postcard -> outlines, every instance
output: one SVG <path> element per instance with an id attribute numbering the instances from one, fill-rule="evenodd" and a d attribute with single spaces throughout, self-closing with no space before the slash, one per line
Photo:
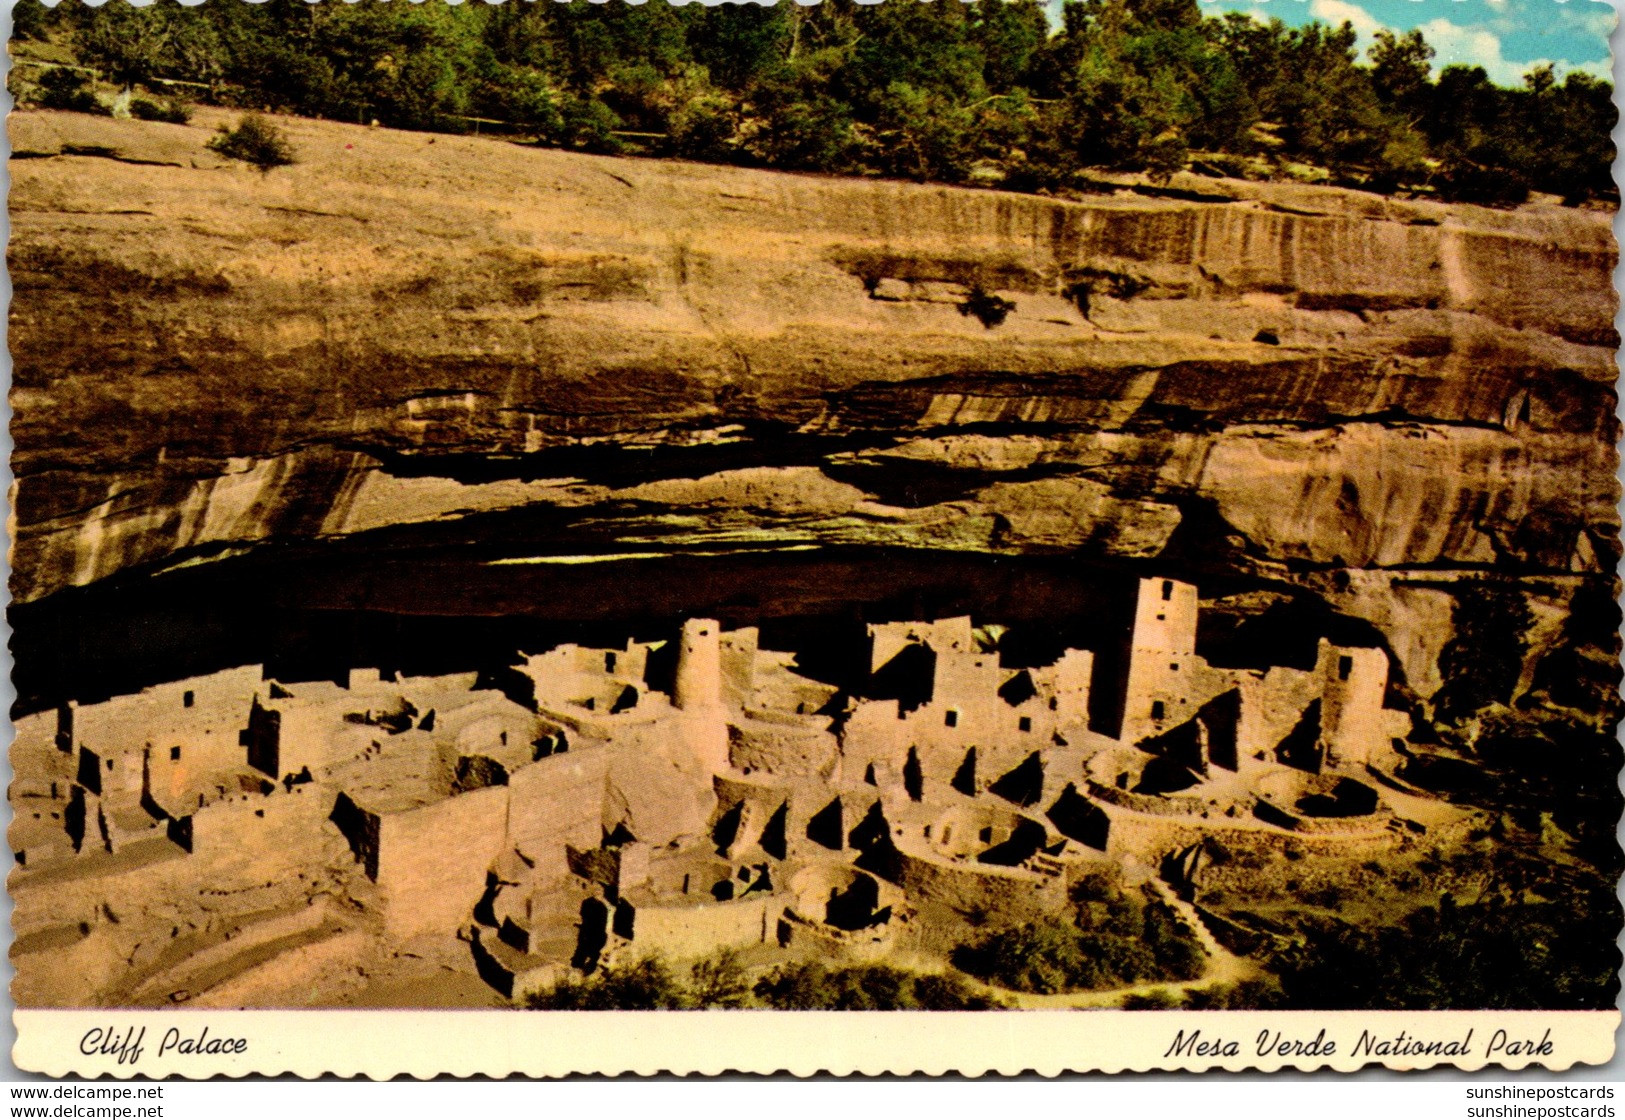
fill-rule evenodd
<path id="1" fill-rule="evenodd" d="M 892 1073 L 1571 1066 L 1609 1061 L 1619 1020 L 1619 565 L 1611 5 L 1587 1 L 959 0 L 753 4 L 127 3 L 19 2 L 11 45 L 11 647 L 15 657 L 9 829 L 17 1065 L 58 1076 L 267 1074 Z"/>

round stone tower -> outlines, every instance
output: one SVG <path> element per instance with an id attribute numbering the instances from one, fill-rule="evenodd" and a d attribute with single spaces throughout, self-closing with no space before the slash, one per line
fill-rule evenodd
<path id="1" fill-rule="evenodd" d="M 722 681 L 720 651 L 720 624 L 713 619 L 689 619 L 682 626 L 677 660 L 673 702 L 677 708 L 686 711 L 720 708 L 722 704 Z"/>
<path id="2" fill-rule="evenodd" d="M 729 768 L 729 734 L 723 697 L 720 646 L 720 624 L 714 619 L 690 619 L 683 624 L 679 641 L 673 702 L 679 710 L 678 725 L 684 752 L 711 773 L 721 773 Z"/>

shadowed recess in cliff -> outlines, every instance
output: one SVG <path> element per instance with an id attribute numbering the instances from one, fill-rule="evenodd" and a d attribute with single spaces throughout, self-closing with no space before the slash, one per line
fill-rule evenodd
<path id="1" fill-rule="evenodd" d="M 1122 674 L 1136 568 L 1064 560 L 858 549 L 613 561 L 573 565 L 491 566 L 450 547 L 384 556 L 342 541 L 296 549 L 286 547 L 148 578 L 133 574 L 9 609 L 20 711 L 38 710 L 66 700 L 111 695 L 232 665 L 263 663 L 280 679 L 337 679 L 358 665 L 421 673 L 506 669 L 516 650 L 536 651 L 564 641 L 617 640 L 630 630 L 650 639 L 665 637 L 676 619 L 705 614 L 731 626 L 758 625 L 766 646 L 797 651 L 805 672 L 844 687 L 853 684 L 852 665 L 834 652 L 866 622 L 963 616 L 1008 625 L 1000 655 L 1013 667 L 1044 664 L 1084 641 L 1098 649 L 1097 670 L 1104 680 Z M 1360 625 L 1310 601 L 1281 615 L 1284 625 L 1254 622 L 1241 644 L 1217 622 L 1202 642 L 1215 658 L 1244 656 L 1248 641 L 1294 643 L 1312 649 L 1317 637 Z M 1221 596 L 1257 590 L 1256 581 L 1204 576 L 1205 594 Z M 1314 600 L 1305 593 L 1276 587 L 1271 601 Z"/>

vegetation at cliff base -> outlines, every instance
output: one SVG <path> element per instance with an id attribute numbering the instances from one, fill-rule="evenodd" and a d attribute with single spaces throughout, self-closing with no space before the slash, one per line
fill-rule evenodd
<path id="1" fill-rule="evenodd" d="M 996 1000 L 978 993 L 961 978 L 950 974 L 921 975 L 882 965 L 862 965 L 833 968 L 814 962 L 778 968 L 756 985 L 756 995 L 765 1006 L 781 1010 L 990 1010 L 1002 1005 Z"/>
<path id="2" fill-rule="evenodd" d="M 1612 940 L 1597 935 L 1600 928 L 1618 929 L 1620 908 L 1607 887 L 1600 885 L 1557 901 L 1511 901 L 1497 898 L 1458 906 L 1448 894 L 1436 906 L 1419 908 L 1395 924 L 1367 930 L 1329 917 L 1305 928 L 1301 944 L 1269 963 L 1283 988 L 1279 1006 L 1322 1010 L 1345 1009 L 1491 1009 L 1602 1010 L 1616 1006 L 1620 954 Z"/>
<path id="3" fill-rule="evenodd" d="M 777 168 L 1058 191 L 1091 189 L 1097 169 L 1293 178 L 1495 204 L 1521 202 L 1533 189 L 1574 201 L 1618 198 L 1611 177 L 1612 86 L 1585 74 L 1533 69 L 1519 88 L 1498 88 L 1480 68 L 1449 64 L 1434 73 L 1434 50 L 1417 31 L 1359 42 L 1351 25 L 1289 27 L 1238 13 L 1204 16 L 1196 0 L 1064 0 L 1053 24 L 1039 0 L 735 5 L 540 3 L 307 4 L 300 0 L 185 6 L 166 0 L 147 5 L 20 2 L 13 11 L 16 36 L 60 46 L 119 89 L 173 82 L 211 103 L 410 129 L 457 132 L 479 129 L 582 151 L 654 155 Z M 41 104 L 95 111 L 94 98 L 54 87 L 51 71 L 24 64 L 14 72 L 14 93 Z"/>
<path id="4" fill-rule="evenodd" d="M 651 956 L 616 966 L 600 968 L 583 979 L 565 979 L 546 992 L 534 994 L 526 999 L 525 1006 L 533 1009 L 556 1010 L 656 1010 L 679 1009 L 696 1006 L 684 984 L 666 963 L 658 957 Z"/>
<path id="5" fill-rule="evenodd" d="M 961 948 L 953 957 L 956 967 L 1006 989 L 1044 994 L 1123 987 L 1139 983 L 1195 980 L 1203 974 L 1206 956 L 1192 934 L 1161 904 L 1142 904 L 1128 896 L 1080 900 L 1075 922 L 1051 916 L 993 932 L 981 940 Z"/>
<path id="6" fill-rule="evenodd" d="M 1533 624 L 1533 614 L 1517 587 L 1472 583 L 1455 597 L 1452 609 L 1453 636 L 1441 650 L 1437 664 L 1444 683 L 1432 700 L 1438 718 L 1447 723 L 1458 722 L 1492 705 L 1509 703 L 1518 684 L 1528 646 L 1527 636 Z"/>
<path id="7" fill-rule="evenodd" d="M 979 993 L 958 976 L 919 974 L 888 966 L 866 964 L 830 966 L 815 961 L 780 965 L 753 981 L 733 951 L 724 951 L 691 965 L 685 975 L 656 955 L 600 968 L 585 977 L 564 979 L 549 990 L 529 996 L 524 1002 L 527 1008 L 550 1010 L 627 1010 L 755 1008 L 786 1010 L 989 1010 L 1001 1006 L 998 1001 Z"/>

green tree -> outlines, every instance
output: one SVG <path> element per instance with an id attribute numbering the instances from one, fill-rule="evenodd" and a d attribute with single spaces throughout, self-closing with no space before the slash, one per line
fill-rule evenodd
<path id="1" fill-rule="evenodd" d="M 1349 23 L 1334 28 L 1313 24 L 1287 31 L 1281 62 L 1284 69 L 1270 89 L 1267 115 L 1280 122 L 1282 134 L 1291 151 L 1339 172 L 1375 161 L 1388 142 L 1388 122 L 1376 98 L 1367 72 L 1355 65 L 1356 34 Z"/>
<path id="2" fill-rule="evenodd" d="M 38 94 L 39 104 L 46 108 L 106 115 L 109 111 L 96 96 L 87 75 L 65 67 L 58 66 L 45 71 L 40 77 L 38 83 Z"/>
<path id="3" fill-rule="evenodd" d="M 973 152 L 971 133 L 975 123 L 975 113 L 938 94 L 899 81 L 893 82 L 878 100 L 876 162 L 885 173 L 921 180 L 931 179 L 957 181 L 966 177 Z"/>
<path id="4" fill-rule="evenodd" d="M 250 163 L 264 172 L 295 162 L 295 152 L 280 129 L 273 123 L 256 114 L 247 114 L 233 127 L 223 126 L 207 146 L 223 155 Z"/>
<path id="5" fill-rule="evenodd" d="M 733 1008 L 747 1006 L 752 996 L 751 986 L 735 950 L 726 950 L 691 966 L 691 998 L 694 1005 L 703 1008 Z"/>
<path id="6" fill-rule="evenodd" d="M 1376 31 L 1369 55 L 1372 86 L 1379 101 L 1386 107 L 1419 122 L 1432 108 L 1431 62 L 1435 53 L 1418 28 L 1399 36 L 1384 27 Z"/>
<path id="7" fill-rule="evenodd" d="M 1512 126 L 1507 114 L 1510 103 L 1505 92 L 1492 85 L 1482 67 L 1449 66 L 1440 73 L 1434 96 L 1435 111 L 1422 124 L 1441 165 L 1436 182 L 1442 196 L 1450 200 L 1493 204 L 1517 204 L 1527 199 L 1534 156 L 1527 139 Z"/>
<path id="8" fill-rule="evenodd" d="M 1030 89 L 1034 61 L 1049 36 L 1048 20 L 1043 7 L 1037 0 L 977 0 L 970 12 L 965 37 L 981 57 L 983 82 L 988 90 L 996 94 L 1007 94 Z"/>
<path id="9" fill-rule="evenodd" d="M 21 40 L 45 40 L 63 23 L 62 17 L 71 9 L 65 2 L 48 6 L 40 0 L 17 0 L 12 9 L 12 33 L 14 38 Z"/>
<path id="10" fill-rule="evenodd" d="M 161 77 L 184 76 L 192 81 L 216 80 L 224 70 L 221 46 L 212 26 L 176 0 L 158 0 L 143 9 L 127 4 L 105 4 L 90 16 L 81 8 L 74 44 L 83 61 L 103 71 L 109 81 L 127 88 Z"/>
<path id="11" fill-rule="evenodd" d="M 744 93 L 763 74 L 788 57 L 793 36 L 797 5 L 774 5 L 766 8 L 752 4 L 732 4 L 706 5 L 692 4 L 678 10 L 687 21 L 687 37 L 695 61 L 705 67 L 712 80 L 721 88 L 736 94 Z"/>
<path id="12" fill-rule="evenodd" d="M 1535 70 L 1520 89 L 1495 88 L 1481 70 L 1450 66 L 1432 80 L 1431 48 L 1419 32 L 1379 33 L 1363 66 L 1351 26 L 1266 24 L 1236 12 L 1205 18 L 1196 0 L 1064 0 L 1053 32 L 1040 0 L 976 0 L 971 4 L 828 1 L 814 6 L 539 3 L 507 4 L 308 4 L 301 0 L 188 6 L 167 0 L 140 7 L 66 0 L 54 10 L 23 0 L 15 12 L 18 36 L 66 39 L 82 59 L 126 87 L 166 78 L 206 83 L 223 104 L 407 128 L 461 132 L 477 117 L 544 142 L 597 152 L 624 151 L 825 172 L 1000 183 L 1019 190 L 1079 187 L 1082 168 L 1104 166 L 1168 175 L 1184 166 L 1191 151 L 1254 155 L 1313 165 L 1340 182 L 1388 192 L 1431 184 L 1445 198 L 1501 205 L 1520 202 L 1531 189 L 1554 191 L 1571 203 L 1618 197 L 1611 176 L 1612 88 L 1586 75 Z"/>
<path id="13" fill-rule="evenodd" d="M 1076 928 L 1060 919 L 1047 918 L 996 932 L 955 957 L 956 966 L 1011 990 L 1048 994 L 1100 986 L 1101 974 L 1094 958 L 1087 954 Z"/>
<path id="14" fill-rule="evenodd" d="M 1525 134 L 1532 140 L 1535 151 L 1536 185 L 1540 189 L 1561 195 L 1570 203 L 1614 193 L 1611 169 L 1614 149 L 1609 135 L 1617 117 L 1610 84 L 1583 73 L 1572 72 L 1559 85 L 1549 66 L 1535 69 L 1525 76 L 1525 90 L 1512 93 Z"/>

